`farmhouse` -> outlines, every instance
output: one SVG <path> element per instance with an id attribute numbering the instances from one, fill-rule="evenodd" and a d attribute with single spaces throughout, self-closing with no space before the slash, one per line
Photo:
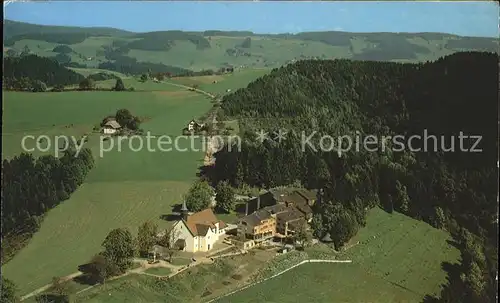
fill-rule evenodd
<path id="1" fill-rule="evenodd" d="M 196 122 L 195 120 L 192 120 L 188 123 L 187 128 L 190 131 L 194 131 L 200 129 L 204 127 L 204 124 Z"/>
<path id="2" fill-rule="evenodd" d="M 306 198 L 297 191 L 296 191 L 291 194 L 283 197 L 282 198 L 282 202 L 280 203 L 284 203 L 287 207 L 291 207 L 296 209 L 308 222 L 313 219 L 312 218 L 312 209 L 307 198 Z"/>
<path id="3" fill-rule="evenodd" d="M 287 237 L 293 235 L 298 228 L 306 221 L 303 214 L 296 209 L 292 208 L 287 211 L 277 214 L 277 220 L 276 231 L 279 235 Z"/>
<path id="4" fill-rule="evenodd" d="M 104 124 L 103 129 L 103 133 L 106 134 L 114 134 L 121 129 L 121 127 L 119 123 L 114 120 L 110 120 Z"/>
<path id="5" fill-rule="evenodd" d="M 316 193 L 317 192 L 303 189 L 296 190 L 278 189 L 272 189 L 248 201 L 245 216 L 262 208 L 279 204 L 284 204 L 284 205 L 296 208 L 306 216 L 308 220 L 312 217 L 312 207 L 316 201 Z"/>
<path id="6" fill-rule="evenodd" d="M 210 208 L 204 210 L 196 213 L 189 214 L 185 203 L 184 201 L 182 209 L 182 219 L 173 224 L 173 231 L 176 236 L 175 243 L 180 249 L 189 252 L 205 252 L 211 250 L 216 242 L 225 234 L 225 229 L 227 225 L 222 221 L 217 219 L 213 212 Z"/>
<path id="7" fill-rule="evenodd" d="M 263 240 L 268 239 L 274 237 L 276 230 L 276 215 L 267 209 L 265 208 L 255 212 L 250 215 L 243 217 L 238 223 L 238 228 L 240 233 L 244 234 L 246 238 L 249 238 L 255 240 Z"/>

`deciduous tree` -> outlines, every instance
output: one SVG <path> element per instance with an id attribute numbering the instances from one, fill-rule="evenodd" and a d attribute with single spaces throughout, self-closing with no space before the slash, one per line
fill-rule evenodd
<path id="1" fill-rule="evenodd" d="M 234 208 L 235 196 L 235 192 L 234 188 L 230 185 L 228 181 L 222 181 L 217 184 L 216 189 L 216 208 L 215 206 L 216 211 L 223 213 L 230 213 Z"/>
<path id="2" fill-rule="evenodd" d="M 297 230 L 295 232 L 294 239 L 295 243 L 300 245 L 303 249 L 304 248 L 308 247 L 311 243 L 312 239 L 312 235 L 310 231 L 309 232 L 307 224 L 308 223 L 304 222 L 303 223 L 299 225 Z"/>
<path id="3" fill-rule="evenodd" d="M 93 90 L 95 87 L 95 83 L 92 79 L 88 78 L 86 78 L 80 82 L 79 86 L 80 90 Z"/>
<path id="4" fill-rule="evenodd" d="M 207 208 L 210 206 L 213 193 L 213 189 L 210 186 L 207 181 L 197 180 L 191 187 L 185 197 L 186 205 L 190 211 L 196 212 Z"/>
<path id="5" fill-rule="evenodd" d="M 116 83 L 114 87 L 114 90 L 117 91 L 125 91 L 126 89 L 122 79 L 120 78 L 119 77 L 116 81 Z"/>
<path id="6" fill-rule="evenodd" d="M 179 252 L 180 247 L 176 247 L 176 243 L 179 238 L 179 232 L 178 232 L 172 227 L 167 227 L 164 232 L 158 241 L 158 245 L 160 245 L 166 248 L 166 251 L 168 255 L 168 259 L 170 263 L 171 262 L 173 257 L 178 250 Z"/>
<path id="7" fill-rule="evenodd" d="M 142 256 L 146 256 L 153 247 L 157 241 L 157 235 L 158 233 L 156 224 L 150 221 L 146 221 L 139 227 L 137 239 L 138 251 Z"/>
<path id="8" fill-rule="evenodd" d="M 123 272 L 130 267 L 132 259 L 134 255 L 134 243 L 133 238 L 130 232 L 127 229 L 119 228 L 111 231 L 105 239 L 102 244 L 104 248 L 104 257 L 109 261 L 116 265 L 118 270 L 121 272 Z"/>

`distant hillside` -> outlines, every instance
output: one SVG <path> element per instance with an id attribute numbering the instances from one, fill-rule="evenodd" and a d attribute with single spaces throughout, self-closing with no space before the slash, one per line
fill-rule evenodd
<path id="1" fill-rule="evenodd" d="M 40 25 L 27 23 L 8 20 L 3 20 L 4 28 L 4 39 L 8 39 L 15 36 L 29 34 L 39 34 L 84 33 L 90 36 L 117 36 L 115 37 L 130 35 L 134 33 L 123 30 L 113 28 L 99 27 L 93 27 L 87 28 L 83 27 L 63 26 L 54 26 Z"/>
<path id="2" fill-rule="evenodd" d="M 4 86 L 14 85 L 23 78 L 27 78 L 31 81 L 40 81 L 49 86 L 60 85 L 66 85 L 77 84 L 85 78 L 82 75 L 77 73 L 62 66 L 54 60 L 47 58 L 39 57 L 35 55 L 29 55 L 16 58 L 7 58 L 4 60 L 3 81 Z"/>
<path id="3" fill-rule="evenodd" d="M 32 53 L 50 58 L 58 55 L 52 51 L 59 45 L 70 45 L 73 51 L 70 55 L 73 66 L 93 68 L 121 65 L 124 61 L 130 70 L 130 64 L 159 64 L 192 70 L 217 69 L 229 65 L 241 68 L 253 68 L 276 67 L 299 60 L 310 59 L 330 59 L 341 58 L 359 60 L 414 62 L 430 61 L 460 51 L 481 51 L 498 52 L 498 39 L 474 37 L 463 37 L 449 34 L 435 33 L 354 33 L 333 31 L 323 32 L 307 32 L 295 34 L 261 34 L 244 31 L 229 31 L 209 30 L 202 32 L 187 32 L 171 30 L 142 33 L 134 33 L 112 28 L 92 28 L 44 26 L 5 20 L 4 25 L 5 36 L 4 53 L 10 49 L 11 53 L 20 52 L 27 47 Z"/>

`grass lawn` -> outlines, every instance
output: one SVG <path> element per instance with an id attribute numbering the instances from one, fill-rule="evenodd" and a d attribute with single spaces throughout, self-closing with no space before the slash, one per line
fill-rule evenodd
<path id="1" fill-rule="evenodd" d="M 147 122 L 140 126 L 145 130 L 158 134 L 179 135 L 189 120 L 206 112 L 211 106 L 208 100 L 198 94 L 169 85 L 164 85 L 170 91 L 140 92 L 109 92 L 105 91 L 89 92 L 37 93 L 4 92 L 3 150 L 3 157 L 10 157 L 22 152 L 21 141 L 23 136 L 30 135 L 37 137 L 41 135 L 47 135 L 52 139 L 59 135 L 74 135 L 80 136 L 91 131 L 94 126 L 99 124 L 105 116 L 114 114 L 118 109 L 127 108 L 135 115 L 147 118 Z M 35 142 L 32 138 L 25 141 L 27 149 L 35 147 Z"/>
<path id="2" fill-rule="evenodd" d="M 150 268 L 145 271 L 147 273 L 162 276 L 166 276 L 173 272 L 170 270 L 172 269 L 161 267 L 158 267 L 154 268 Z"/>
<path id="3" fill-rule="evenodd" d="M 195 84 L 199 85 L 199 89 L 212 93 L 225 94 L 227 89 L 231 89 L 231 91 L 246 87 L 249 83 L 269 73 L 272 69 L 249 69 L 247 70 L 236 71 L 232 74 L 227 74 L 219 76 L 190 77 L 184 77 L 174 78 L 170 80 L 171 82 L 189 86 Z M 213 80 L 217 80 L 217 83 L 213 83 Z"/>
<path id="4" fill-rule="evenodd" d="M 127 89 L 133 87 L 135 91 L 161 91 L 178 92 L 172 95 L 178 95 L 184 93 L 190 93 L 190 92 L 181 88 L 170 85 L 164 82 L 155 82 L 151 80 L 147 80 L 146 82 L 141 82 L 138 77 L 130 77 L 126 78 L 122 78 L 124 84 Z M 117 82 L 114 78 L 109 80 L 99 81 L 96 84 L 97 87 L 102 88 L 113 88 Z"/>
<path id="5" fill-rule="evenodd" d="M 277 303 L 286 302 L 299 302 L 303 301 L 323 303 L 338 302 L 379 302 L 383 303 L 420 302 L 422 298 L 388 282 L 367 273 L 361 266 L 353 264 L 305 264 L 286 273 L 281 276 L 222 299 L 216 302 L 256 303 L 261 302 Z M 283 291 L 285 289 L 290 291 Z"/>
<path id="6" fill-rule="evenodd" d="M 95 68 L 68 68 L 86 77 L 92 74 L 102 73 L 113 74 L 123 79 L 128 78 L 127 76 L 119 72 L 108 70 L 99 69 Z"/>
<path id="7" fill-rule="evenodd" d="M 343 253 L 337 259 L 351 259 L 353 264 L 306 264 L 273 279 L 222 299 L 218 302 L 236 302 L 240 303 L 259 302 L 290 302 L 311 301 L 320 303 L 325 302 L 379 302 L 383 303 L 398 302 L 421 302 L 425 294 L 438 294 L 442 283 L 446 282 L 446 274 L 441 267 L 442 262 L 456 263 L 459 258 L 459 251 L 446 242 L 450 239 L 446 232 L 435 229 L 423 222 L 418 221 L 397 213 L 390 215 L 379 209 L 374 209 L 369 214 L 366 227 L 361 230 L 351 243 L 361 242 Z M 295 290 L 293 292 L 283 291 L 284 287 Z"/>
<path id="8" fill-rule="evenodd" d="M 173 265 L 180 266 L 188 265 L 188 264 L 192 263 L 192 259 L 190 258 L 173 257 L 172 260 L 171 264 Z"/>
<path id="9" fill-rule="evenodd" d="M 65 276 L 77 271 L 78 265 L 85 263 L 101 249 L 100 245 L 110 230 L 120 227 L 128 228 L 135 236 L 139 224 L 151 219 L 158 224 L 160 229 L 170 223 L 159 217 L 171 213 L 171 206 L 180 202 L 183 196 L 196 176 L 197 169 L 202 163 L 203 151 L 191 151 L 149 152 L 145 150 L 135 152 L 128 147 L 128 141 L 124 141 L 127 145 L 120 151 L 116 148 L 99 158 L 99 139 L 97 134 L 88 141 L 96 159 L 96 166 L 90 173 L 85 183 L 66 201 L 48 213 L 41 226 L 28 245 L 9 262 L 2 267 L 2 273 L 18 285 L 22 296 L 50 282 L 53 276 Z M 206 112 L 212 106 L 204 96 L 177 88 L 178 94 L 169 86 L 170 92 L 95 92 L 29 93 L 6 92 L 4 100 L 4 113 L 3 143 L 5 156 L 12 156 L 21 152 L 20 140 L 24 134 L 47 134 L 62 135 L 89 131 L 106 116 L 121 108 L 127 108 L 135 115 L 149 118 L 140 127 L 157 135 L 178 135 L 189 120 Z"/>

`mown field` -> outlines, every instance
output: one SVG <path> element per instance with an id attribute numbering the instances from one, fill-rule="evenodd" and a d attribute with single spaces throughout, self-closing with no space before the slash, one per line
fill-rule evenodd
<path id="1" fill-rule="evenodd" d="M 307 264 L 294 269 L 278 277 L 219 300 L 218 303 L 233 302 L 243 303 L 258 302 L 316 302 L 320 303 L 341 302 L 378 302 L 382 303 L 401 302 L 421 302 L 426 294 L 439 294 L 441 284 L 446 282 L 447 273 L 442 269 L 442 262 L 457 263 L 460 255 L 459 251 L 447 242 L 450 238 L 446 232 L 435 229 L 423 222 L 415 220 L 397 213 L 390 215 L 379 209 L 373 209 L 367 219 L 367 225 L 351 240 L 352 246 L 337 259 L 352 259 L 352 264 Z"/>
<path id="2" fill-rule="evenodd" d="M 112 228 L 127 227 L 136 235 L 138 225 L 147 220 L 154 220 L 162 229 L 169 223 L 160 218 L 172 212 L 171 206 L 180 202 L 196 175 L 198 169 L 203 163 L 202 141 L 194 141 L 193 146 L 200 151 L 190 150 L 192 142 L 180 139 L 178 146 L 187 151 L 176 151 L 173 143 L 162 148 L 172 147 L 173 151 L 161 151 L 157 146 L 158 136 L 165 135 L 175 139 L 189 120 L 203 115 L 212 105 L 206 96 L 173 85 L 147 82 L 143 84 L 134 79 L 124 79 L 125 85 L 133 85 L 144 91 L 128 92 L 87 92 L 33 93 L 5 92 L 4 97 L 3 154 L 6 159 L 22 152 L 20 141 L 26 135 L 47 135 L 51 138 L 60 135 L 74 135 L 78 137 L 87 133 L 107 115 L 114 114 L 119 108 L 127 108 L 135 115 L 145 118 L 141 128 L 151 133 L 150 145 L 157 151 L 148 150 L 144 137 L 144 148 L 138 152 L 138 140 L 134 141 L 131 148 L 128 140 L 123 140 L 120 152 L 117 140 L 113 141 L 114 148 L 100 156 L 100 135 L 90 133 L 87 146 L 91 148 L 96 159 L 96 166 L 89 174 L 84 184 L 66 201 L 48 213 L 41 226 L 28 245 L 9 262 L 2 267 L 2 273 L 18 285 L 22 296 L 50 282 L 52 277 L 68 275 L 77 271 L 78 265 L 85 263 L 100 250 L 100 245 Z M 229 86 L 239 83 L 243 84 L 248 79 L 245 75 L 240 81 L 230 80 Z M 35 147 L 35 140 L 25 142 L 28 148 Z M 107 140 L 102 146 L 108 148 L 111 143 Z M 33 151 L 34 155 L 38 156 L 45 153 Z M 97 83 L 105 87 L 110 83 Z"/>
<path id="3" fill-rule="evenodd" d="M 227 89 L 234 91 L 240 88 L 246 87 L 251 82 L 269 73 L 272 69 L 268 68 L 263 68 L 261 69 L 254 69 L 239 71 L 237 71 L 232 74 L 208 76 L 192 77 L 180 77 L 171 79 L 171 82 L 188 86 L 198 85 L 200 89 L 213 94 L 225 94 Z"/>

